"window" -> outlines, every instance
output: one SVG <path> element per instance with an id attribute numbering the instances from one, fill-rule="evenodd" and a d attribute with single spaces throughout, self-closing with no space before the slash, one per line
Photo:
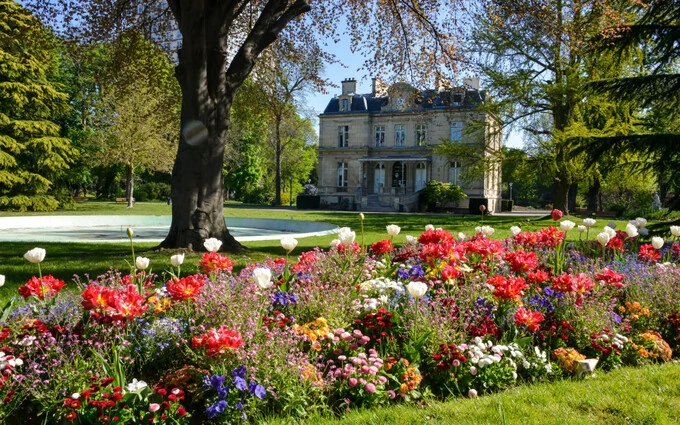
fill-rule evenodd
<path id="1" fill-rule="evenodd" d="M 337 192 L 346 192 L 348 185 L 348 168 L 346 162 L 338 162 L 337 183 Z"/>
<path id="2" fill-rule="evenodd" d="M 450 140 L 455 142 L 459 142 L 462 141 L 462 129 L 463 123 L 461 122 L 451 122 L 450 125 Z"/>
<path id="3" fill-rule="evenodd" d="M 339 126 L 338 129 L 338 147 L 348 147 L 349 131 L 349 126 Z"/>
<path id="4" fill-rule="evenodd" d="M 425 146 L 427 143 L 427 125 L 421 124 L 417 124 L 416 127 L 415 139 L 417 147 L 418 146 Z"/>
<path id="5" fill-rule="evenodd" d="M 454 161 L 449 163 L 449 182 L 454 185 L 459 186 L 460 186 L 461 163 L 456 161 Z"/>
<path id="6" fill-rule="evenodd" d="M 403 162 L 398 162 L 393 165 L 392 187 L 403 187 L 405 184 L 404 175 L 405 177 L 405 167 Z"/>
<path id="7" fill-rule="evenodd" d="M 405 146 L 405 136 L 406 134 L 404 125 L 395 125 L 395 146 L 397 146 L 401 147 Z"/>
<path id="8" fill-rule="evenodd" d="M 462 98 L 463 98 L 462 94 L 458 93 L 459 94 L 454 94 L 453 97 L 452 105 L 455 106 L 460 106 L 460 105 L 462 102 Z"/>
<path id="9" fill-rule="evenodd" d="M 341 102 L 340 107 L 340 111 L 348 111 L 350 110 L 349 105 L 349 99 L 342 99 Z"/>
<path id="10" fill-rule="evenodd" d="M 375 146 L 378 147 L 383 146 L 385 139 L 385 126 L 375 126 L 375 136 L 374 138 L 375 142 Z"/>

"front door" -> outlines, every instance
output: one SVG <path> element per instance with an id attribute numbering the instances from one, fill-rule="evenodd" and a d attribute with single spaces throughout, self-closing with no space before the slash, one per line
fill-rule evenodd
<path id="1" fill-rule="evenodd" d="M 426 166 L 423 162 L 417 165 L 415 172 L 415 191 L 420 191 L 425 187 L 427 180 L 427 173 Z"/>
<path id="2" fill-rule="evenodd" d="M 385 166 L 382 164 L 378 164 L 375 169 L 374 178 L 374 193 L 380 193 L 381 189 L 385 187 Z"/>

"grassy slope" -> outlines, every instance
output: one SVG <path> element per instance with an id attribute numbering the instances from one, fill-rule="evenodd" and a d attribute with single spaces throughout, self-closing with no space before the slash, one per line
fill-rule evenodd
<path id="1" fill-rule="evenodd" d="M 299 422 L 320 425 L 351 425 L 360 424 L 383 425 L 430 424 L 476 424 L 558 425 L 571 424 L 576 425 L 599 424 L 680 424 L 680 363 L 634 369 L 625 368 L 608 373 L 599 373 L 596 378 L 583 381 L 564 380 L 556 382 L 522 386 L 496 394 L 475 399 L 454 399 L 448 402 L 434 403 L 421 407 L 404 405 L 353 411 L 338 420 L 319 417 L 315 417 Z M 267 419 L 260 422 L 275 425 L 292 424 L 297 422 L 287 419 Z"/>

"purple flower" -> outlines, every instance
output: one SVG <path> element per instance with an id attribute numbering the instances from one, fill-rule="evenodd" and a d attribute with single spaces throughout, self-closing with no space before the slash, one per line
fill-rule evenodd
<path id="1" fill-rule="evenodd" d="M 219 400 L 219 401 L 209 407 L 205 412 L 207 416 L 209 419 L 213 419 L 219 413 L 223 413 L 227 406 L 227 402 L 223 400 Z"/>
<path id="2" fill-rule="evenodd" d="M 232 370 L 232 377 L 235 378 L 240 378 L 245 380 L 246 374 L 246 366 L 242 365 Z"/>
<path id="3" fill-rule="evenodd" d="M 249 385 L 248 390 L 250 394 L 254 395 L 260 399 L 262 399 L 266 396 L 266 392 L 265 388 L 261 385 L 254 381 L 251 381 Z"/>
<path id="4" fill-rule="evenodd" d="M 421 266 L 419 265 L 414 265 L 410 270 L 410 274 L 412 278 L 422 278 L 426 275 L 425 274 Z"/>
<path id="5" fill-rule="evenodd" d="M 397 277 L 401 280 L 409 280 L 410 276 L 408 271 L 404 269 L 399 269 L 397 272 Z"/>

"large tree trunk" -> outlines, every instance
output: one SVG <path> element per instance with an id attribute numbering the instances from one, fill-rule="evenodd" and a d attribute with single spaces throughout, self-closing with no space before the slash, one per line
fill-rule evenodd
<path id="1" fill-rule="evenodd" d="M 600 211 L 599 204 L 599 198 L 601 183 L 599 178 L 595 178 L 593 182 L 588 191 L 587 196 L 588 212 L 593 213 Z"/>
<path id="2" fill-rule="evenodd" d="M 310 9 L 308 0 L 297 0 L 291 4 L 286 0 L 268 0 L 253 27 L 231 62 L 227 61 L 227 35 L 236 13 L 242 13 L 241 3 L 233 1 L 212 1 L 168 0 L 168 4 L 176 20 L 182 36 L 182 46 L 178 53 L 178 63 L 175 73 L 182 91 L 181 133 L 178 151 L 172 174 L 172 220 L 169 233 L 159 247 L 168 248 L 188 247 L 197 250 L 204 250 L 203 242 L 208 238 L 217 238 L 223 242 L 221 250 L 239 251 L 245 249 L 228 231 L 224 218 L 223 157 L 232 101 L 236 91 L 249 75 L 261 51 L 272 43 L 290 21 Z"/>

